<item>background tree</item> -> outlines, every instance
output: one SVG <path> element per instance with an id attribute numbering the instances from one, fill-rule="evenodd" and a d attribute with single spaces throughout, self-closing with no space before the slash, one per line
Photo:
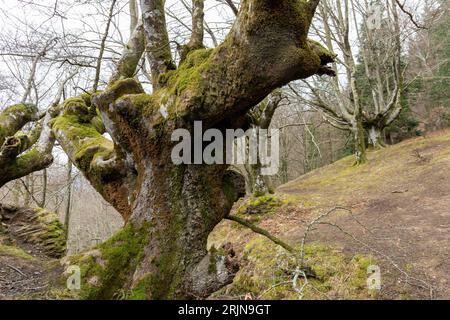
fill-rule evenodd
<path id="1" fill-rule="evenodd" d="M 424 11 L 422 19 L 427 28 L 419 30 L 414 39 L 410 44 L 408 55 L 409 60 L 407 74 L 407 79 L 410 84 L 408 88 L 408 101 L 412 110 L 417 118 L 421 120 L 420 131 L 432 131 L 441 129 L 450 125 L 449 116 L 450 97 L 447 88 L 450 80 L 450 45 L 449 41 L 450 37 L 450 30 L 449 32 L 450 20 L 449 15 L 450 5 L 445 1 L 426 1 L 424 7 Z"/>
<path id="2" fill-rule="evenodd" d="M 367 139 L 372 147 L 378 147 L 383 145 L 381 139 L 383 130 L 397 119 L 402 109 L 401 99 L 404 85 L 402 63 L 401 59 L 402 49 L 405 38 L 401 31 L 400 19 L 396 1 L 378 1 L 372 4 L 349 1 L 323 1 L 319 7 L 318 24 L 323 25 L 323 29 L 316 28 L 315 32 L 320 39 L 327 44 L 328 48 L 342 53 L 343 59 L 337 59 L 337 63 L 334 67 L 336 73 L 342 72 L 342 76 L 335 79 L 312 83 L 308 80 L 305 83 L 310 95 L 303 96 L 303 101 L 313 108 L 321 110 L 328 122 L 337 128 L 351 132 L 353 136 L 356 164 L 366 162 L 366 149 Z M 360 51 L 356 51 L 350 37 L 352 33 L 356 34 L 356 40 L 360 47 Z M 373 12 L 373 5 L 378 5 L 379 12 Z M 372 19 L 379 20 L 379 25 L 371 24 Z M 300 91 L 297 96 L 302 96 Z"/>
<path id="3" fill-rule="evenodd" d="M 375 4 L 380 8 L 380 27 L 370 26 L 364 18 L 362 31 L 357 30 L 361 48 L 359 68 L 361 72 L 357 76 L 357 83 L 358 89 L 361 93 L 361 102 L 363 106 L 363 126 L 367 132 L 369 145 L 374 148 L 384 147 L 384 130 L 396 120 L 402 111 L 402 97 L 404 90 L 404 63 L 402 63 L 402 50 L 404 39 L 401 29 L 400 19 L 396 1 L 379 2 Z"/>
<path id="4" fill-rule="evenodd" d="M 269 130 L 274 115 L 276 111 L 281 105 L 283 99 L 281 91 L 276 91 L 270 95 L 261 103 L 251 109 L 248 113 L 251 128 L 254 129 L 256 134 L 261 130 Z M 274 186 L 271 177 L 263 174 L 262 170 L 263 166 L 259 153 L 256 156 L 256 164 L 252 164 L 248 163 L 245 165 L 248 189 L 249 193 L 257 197 L 262 196 L 268 193 L 274 193 Z"/>

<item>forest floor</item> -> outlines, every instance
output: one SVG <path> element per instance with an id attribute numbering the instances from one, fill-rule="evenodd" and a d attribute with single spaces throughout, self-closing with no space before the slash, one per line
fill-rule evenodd
<path id="1" fill-rule="evenodd" d="M 47 293 L 52 291 L 55 286 L 55 281 L 57 281 L 63 271 L 58 259 L 52 257 L 60 255 L 65 248 L 61 246 L 55 247 L 54 236 L 58 231 L 63 233 L 63 229 L 53 229 L 58 218 L 53 214 L 43 210 L 38 211 L 25 209 L 25 210 L 20 209 L 15 210 L 11 208 L 9 213 L 12 218 L 8 220 L 0 218 L 0 300 L 5 299 L 44 299 L 48 297 Z M 9 211 L 5 206 L 1 211 L 5 210 L 7 216 Z M 55 248 L 59 250 L 50 252 L 47 250 Z"/>
<path id="2" fill-rule="evenodd" d="M 51 288 L 53 282 L 62 271 L 60 266 L 58 260 L 49 258 L 34 248 L 34 246 L 26 243 L 20 243 L 5 237 L 0 234 L 0 300 L 7 299 L 45 299 L 46 294 Z"/>
<path id="3" fill-rule="evenodd" d="M 304 259 L 311 272 L 306 275 L 306 279 L 296 271 L 298 259 L 265 238 L 231 221 L 223 221 L 210 236 L 210 245 L 217 247 L 231 241 L 242 261 L 242 267 L 233 283 L 212 298 L 236 299 L 450 299 L 450 130 L 421 138 L 413 139 L 381 150 L 368 152 L 369 163 L 356 167 L 352 166 L 352 157 L 345 158 L 329 166 L 317 170 L 279 188 L 275 195 L 256 199 L 244 199 L 237 203 L 233 213 L 245 218 L 300 250 L 302 241 L 306 239 L 304 250 Z M 24 244 L 11 243 L 0 234 L 0 299 L 48 298 L 52 282 L 61 272 L 58 261 L 47 258 Z M 379 265 L 381 277 L 381 290 L 367 290 L 368 266 Z M 305 233 L 312 221 L 322 222 L 311 227 L 305 239 Z M 349 210 L 340 209 L 330 212 L 338 206 Z"/>
<path id="4" fill-rule="evenodd" d="M 260 226 L 294 246 L 298 246 L 304 237 L 307 226 L 318 217 L 337 207 L 343 207 L 351 211 L 338 210 L 319 220 L 322 224 L 316 224 L 308 234 L 307 243 L 329 246 L 337 255 L 346 257 L 335 265 L 328 265 L 328 278 L 316 282 L 316 288 L 309 293 L 302 293 L 305 298 L 362 299 L 370 298 L 389 299 L 450 299 L 450 130 L 414 139 L 380 150 L 368 152 L 369 163 L 353 168 L 351 157 L 317 170 L 279 188 L 274 198 L 268 197 L 265 205 L 246 199 L 236 206 L 235 214 L 251 217 L 244 212 L 254 212 L 261 208 L 269 212 L 249 219 L 256 220 Z M 240 272 L 246 277 L 237 277 L 238 281 L 220 293 L 224 296 L 255 298 L 262 294 L 267 298 L 296 298 L 295 294 L 286 295 L 285 290 L 292 291 L 289 276 L 280 278 L 276 273 L 264 271 L 265 267 L 255 263 L 256 255 L 250 244 L 260 237 L 228 221 L 221 224 L 211 237 L 211 243 L 217 245 L 230 240 L 247 261 Z M 355 280 L 346 268 L 362 255 L 369 258 L 372 264 L 380 266 L 382 290 L 367 292 L 360 280 L 356 285 L 362 290 L 354 292 Z M 324 263 L 320 256 L 325 250 L 312 250 L 313 263 Z M 359 277 L 369 277 L 361 264 Z M 267 268 L 275 267 L 266 261 Z M 277 291 L 268 296 L 267 291 Z M 282 199 L 278 206 L 275 199 Z M 308 283 L 314 285 L 314 279 Z"/>

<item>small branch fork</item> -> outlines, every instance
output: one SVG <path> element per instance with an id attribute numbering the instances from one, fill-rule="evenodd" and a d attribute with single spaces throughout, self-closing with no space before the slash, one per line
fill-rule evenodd
<path id="1" fill-rule="evenodd" d="M 395 0 L 398 6 L 401 10 L 404 13 L 408 16 L 410 20 L 414 25 L 417 29 L 422 29 L 427 30 L 428 28 L 424 26 L 419 24 L 414 18 L 413 14 L 405 8 L 405 4 L 400 2 L 400 0 Z"/>

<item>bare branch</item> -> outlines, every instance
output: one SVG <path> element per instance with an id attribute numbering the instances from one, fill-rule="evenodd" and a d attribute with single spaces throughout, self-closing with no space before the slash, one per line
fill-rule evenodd
<path id="1" fill-rule="evenodd" d="M 406 9 L 405 4 L 400 2 L 400 0 L 395 0 L 395 1 L 402 12 L 406 14 L 417 29 L 420 29 L 427 30 L 428 28 L 424 26 L 419 24 L 415 19 L 412 13 Z"/>
<path id="2" fill-rule="evenodd" d="M 142 17 L 147 43 L 146 50 L 151 69 L 152 83 L 155 90 L 159 88 L 159 76 L 169 70 L 175 69 L 170 48 L 169 38 L 166 25 L 164 2 L 164 0 L 140 0 L 141 5 Z"/>
<path id="3" fill-rule="evenodd" d="M 117 65 L 116 70 L 110 80 L 110 84 L 118 80 L 135 77 L 136 69 L 142 57 L 145 50 L 145 45 L 144 28 L 143 23 L 139 21 L 127 44 Z"/>
<path id="4" fill-rule="evenodd" d="M 109 32 L 112 19 L 115 5 L 117 1 L 118 0 L 112 0 L 105 31 L 102 38 L 100 48 L 99 55 L 97 59 L 96 71 L 95 76 L 93 87 L 93 92 L 96 92 L 98 88 L 100 77 L 101 67 L 107 39 Z"/>

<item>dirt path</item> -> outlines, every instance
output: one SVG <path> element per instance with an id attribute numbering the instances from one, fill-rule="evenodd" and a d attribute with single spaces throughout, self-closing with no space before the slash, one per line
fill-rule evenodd
<path id="1" fill-rule="evenodd" d="M 0 256 L 0 299 L 22 299 L 34 297 L 37 298 L 42 296 L 49 286 L 48 274 L 46 272 L 46 262 L 35 259 L 24 259 L 19 257 L 3 255 L 4 256 Z"/>
<path id="2" fill-rule="evenodd" d="M 311 174 L 280 188 L 280 192 L 299 198 L 300 205 L 294 205 L 264 224 L 273 227 L 277 225 L 282 228 L 284 234 L 293 241 L 299 242 L 304 232 L 304 224 L 286 228 L 284 221 L 290 217 L 309 221 L 337 205 L 344 206 L 352 210 L 352 215 L 342 213 L 326 220 L 346 231 L 347 235 L 333 225 L 321 226 L 311 234 L 310 239 L 340 245 L 348 254 L 363 253 L 371 253 L 380 265 L 383 284 L 382 296 L 386 298 L 425 298 L 450 299 L 450 134 L 446 132 L 423 139 L 418 139 L 370 154 L 370 164 L 359 168 L 349 168 L 350 163 L 346 160 Z M 432 292 L 428 286 L 434 287 Z"/>

